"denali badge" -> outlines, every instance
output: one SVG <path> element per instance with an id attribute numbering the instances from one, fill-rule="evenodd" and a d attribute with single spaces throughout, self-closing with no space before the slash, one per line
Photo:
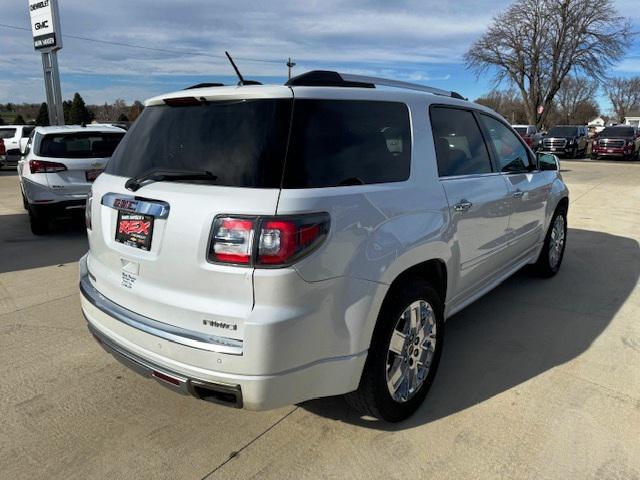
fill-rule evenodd
<path id="1" fill-rule="evenodd" d="M 203 320 L 203 325 L 208 326 L 219 328 L 236 331 L 238 328 L 238 326 L 234 324 L 230 324 L 222 322 L 216 321 L 207 320 Z"/>

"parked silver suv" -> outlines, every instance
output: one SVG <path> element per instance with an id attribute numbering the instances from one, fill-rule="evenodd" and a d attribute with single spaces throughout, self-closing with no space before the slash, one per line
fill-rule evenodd
<path id="1" fill-rule="evenodd" d="M 349 401 L 364 412 L 392 422 L 402 420 L 419 408 L 434 378 L 442 349 L 445 320 L 530 263 L 542 276 L 554 276 L 562 263 L 567 227 L 568 194 L 554 155 L 536 156 L 498 114 L 448 91 L 387 80 L 318 71 L 295 77 L 284 86 L 249 85 L 190 89 L 151 99 L 93 187 L 87 208 L 90 251 L 81 261 L 82 308 L 91 331 L 103 347 L 132 368 L 180 392 L 238 407 L 267 409 L 329 395 L 348 394 Z"/>

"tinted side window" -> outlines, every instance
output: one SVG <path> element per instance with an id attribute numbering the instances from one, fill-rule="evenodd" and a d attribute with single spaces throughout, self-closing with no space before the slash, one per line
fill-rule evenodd
<path id="1" fill-rule="evenodd" d="M 411 155 L 411 137 L 408 107 L 404 103 L 370 101 L 316 100 L 295 100 L 290 143 L 283 188 L 309 188 L 407 181 L 410 173 Z"/>
<path id="2" fill-rule="evenodd" d="M 516 172 L 530 169 L 530 161 L 527 150 L 514 133 L 503 124 L 495 119 L 484 115 L 480 115 L 481 121 L 487 133 L 494 150 L 497 159 L 498 167 L 502 172 Z"/>
<path id="3" fill-rule="evenodd" d="M 439 173 L 441 177 L 460 175 L 490 173 L 492 170 L 488 151 L 476 121 L 472 113 L 468 111 L 444 107 L 431 107 L 431 121 Z"/>

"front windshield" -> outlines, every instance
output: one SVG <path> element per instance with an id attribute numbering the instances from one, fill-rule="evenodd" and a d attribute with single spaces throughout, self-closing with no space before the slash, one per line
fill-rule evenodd
<path id="1" fill-rule="evenodd" d="M 577 127 L 561 126 L 557 126 L 559 127 L 554 127 L 550 129 L 548 135 L 554 137 L 552 136 L 564 137 L 575 136 L 577 133 Z"/>
<path id="2" fill-rule="evenodd" d="M 634 133 L 634 129 L 630 127 L 607 127 L 600 133 L 600 137 L 632 137 Z"/>

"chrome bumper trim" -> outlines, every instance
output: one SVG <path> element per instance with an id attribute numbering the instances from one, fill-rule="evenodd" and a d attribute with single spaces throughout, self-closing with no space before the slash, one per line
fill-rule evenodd
<path id="1" fill-rule="evenodd" d="M 80 277 L 80 290 L 85 299 L 99 310 L 111 317 L 131 327 L 175 343 L 202 350 L 226 354 L 243 355 L 243 342 L 240 340 L 204 334 L 163 323 L 138 314 L 119 305 L 105 297 L 91 284 L 88 273 Z"/>

